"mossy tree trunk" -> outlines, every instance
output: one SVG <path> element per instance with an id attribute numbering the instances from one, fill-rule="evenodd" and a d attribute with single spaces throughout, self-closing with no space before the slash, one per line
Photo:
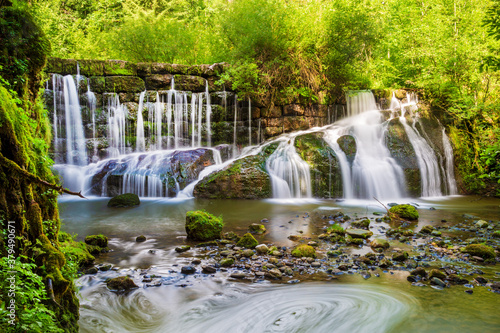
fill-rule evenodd
<path id="1" fill-rule="evenodd" d="M 7 230 L 7 221 L 14 221 L 16 238 L 15 255 L 29 261 L 33 260 L 37 267 L 36 273 L 41 276 L 47 287 L 52 287 L 48 294 L 53 295 L 47 302 L 47 307 L 55 312 L 60 326 L 67 332 L 78 332 L 78 301 L 72 281 L 64 275 L 66 262 L 64 254 L 59 250 L 58 236 L 60 225 L 56 198 L 58 193 L 49 185 L 58 182 L 50 168 L 51 161 L 48 157 L 48 148 L 50 144 L 50 129 L 48 120 L 38 96 L 41 88 L 41 71 L 45 63 L 48 44 L 43 35 L 26 10 L 10 7 L 0 7 L 2 42 L 0 48 L 0 186 L 0 218 L 2 231 Z M 2 240 L 1 254 L 5 256 L 5 241 Z"/>

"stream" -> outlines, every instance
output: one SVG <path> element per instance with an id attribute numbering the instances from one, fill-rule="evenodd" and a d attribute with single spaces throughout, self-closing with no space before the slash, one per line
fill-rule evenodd
<path id="1" fill-rule="evenodd" d="M 80 302 L 80 332 L 368 332 L 498 332 L 500 297 L 487 287 L 476 286 L 471 294 L 465 293 L 466 287 L 459 285 L 441 289 L 413 286 L 405 279 L 409 272 L 402 270 L 375 270 L 369 278 L 350 272 L 340 275 L 318 272 L 298 280 L 282 281 L 287 283 L 278 283 L 267 281 L 234 280 L 224 270 L 209 275 L 198 272 L 193 275 L 179 274 L 180 267 L 190 263 L 193 258 L 203 259 L 208 256 L 196 247 L 188 253 L 178 253 L 173 250 L 177 246 L 187 244 L 184 227 L 186 211 L 204 209 L 213 214 L 222 216 L 225 223 L 224 231 L 233 231 L 239 234 L 246 232 L 248 225 L 266 219 L 267 233 L 257 237 L 259 242 L 291 247 L 297 244 L 286 238 L 292 234 L 301 233 L 305 238 L 319 236 L 326 222 L 323 215 L 337 211 L 356 217 L 372 217 L 385 211 L 378 202 L 365 200 L 347 200 L 343 201 L 307 199 L 277 200 L 259 200 L 143 199 L 140 206 L 128 209 L 112 209 L 107 207 L 107 198 L 92 198 L 85 200 L 62 197 L 59 202 L 63 230 L 77 236 L 80 241 L 87 235 L 103 233 L 108 237 L 111 251 L 97 257 L 96 264 L 112 264 L 113 269 L 92 275 L 84 275 L 77 280 Z M 500 200 L 466 196 L 417 199 L 400 199 L 398 203 L 410 202 L 418 206 L 420 218 L 415 231 L 428 224 L 439 225 L 443 219 L 452 224 L 463 222 L 462 214 L 473 214 L 485 220 L 498 220 L 500 216 Z M 109 278 L 126 274 L 140 282 L 142 276 L 162 276 L 160 284 L 137 283 L 141 287 L 127 294 L 118 294 L 108 290 L 104 281 Z M 500 271 L 497 266 L 478 266 L 490 280 L 500 281 Z M 371 223 L 374 236 L 383 234 L 385 223 Z M 369 245 L 351 249 L 358 253 L 371 252 Z M 137 243 L 134 239 L 140 235 L 146 235 L 147 242 Z"/>

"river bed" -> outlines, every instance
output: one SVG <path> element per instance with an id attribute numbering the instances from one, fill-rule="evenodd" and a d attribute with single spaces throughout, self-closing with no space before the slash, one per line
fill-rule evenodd
<path id="1" fill-rule="evenodd" d="M 324 218 L 330 212 L 340 211 L 351 216 L 374 217 L 374 213 L 382 213 L 386 210 L 375 201 L 295 200 L 284 201 L 146 199 L 138 207 L 127 209 L 111 209 L 106 206 L 108 198 L 92 198 L 88 200 L 62 198 L 59 203 L 64 232 L 76 234 L 79 241 L 87 235 L 102 233 L 109 237 L 110 252 L 100 255 L 95 262 L 113 265 L 115 269 L 93 275 L 83 275 L 77 282 L 80 288 L 80 332 L 368 332 L 498 332 L 500 321 L 498 314 L 500 295 L 491 291 L 486 287 L 475 286 L 472 294 L 465 293 L 466 287 L 460 285 L 442 289 L 412 286 L 406 279 L 408 272 L 395 270 L 375 270 L 367 280 L 359 274 L 319 275 L 316 282 L 314 274 L 294 284 L 259 281 L 236 281 L 223 272 L 211 275 L 201 274 L 189 275 L 173 274 L 194 258 L 203 258 L 204 254 L 195 248 L 188 254 L 174 252 L 175 247 L 186 243 L 184 225 L 186 211 L 204 209 L 213 214 L 222 216 L 226 225 L 224 230 L 244 234 L 250 224 L 266 219 L 267 233 L 256 238 L 261 242 L 290 247 L 296 244 L 286 237 L 299 232 L 304 238 L 313 238 L 321 233 L 328 220 Z M 455 197 L 398 200 L 398 203 L 413 203 L 418 205 L 420 216 L 416 231 L 426 224 L 437 225 L 463 222 L 462 214 L 471 214 L 486 220 L 500 220 L 500 200 L 456 195 Z M 138 279 L 145 274 L 163 276 L 161 285 L 149 287 L 145 284 L 128 294 L 117 294 L 106 289 L 105 278 L 126 274 Z M 498 264 L 493 266 L 479 266 L 491 280 L 500 280 Z M 382 235 L 384 223 L 372 223 L 374 235 Z M 135 238 L 145 234 L 147 242 L 137 243 Z M 369 247 L 363 246 L 352 251 L 370 251 Z"/>

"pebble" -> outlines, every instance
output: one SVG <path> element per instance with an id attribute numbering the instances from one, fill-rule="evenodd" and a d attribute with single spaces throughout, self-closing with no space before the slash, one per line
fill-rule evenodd
<path id="1" fill-rule="evenodd" d="M 246 277 L 246 274 L 244 272 L 240 271 L 237 271 L 232 273 L 231 272 L 230 277 L 238 279 L 242 279 Z"/>
<path id="2" fill-rule="evenodd" d="M 217 269 L 214 267 L 209 265 L 205 265 L 201 267 L 203 268 L 202 269 L 203 273 L 210 274 L 215 273 Z"/>
<path id="3" fill-rule="evenodd" d="M 473 290 L 467 289 L 469 290 L 465 290 L 466 293 L 471 294 L 473 293 Z"/>

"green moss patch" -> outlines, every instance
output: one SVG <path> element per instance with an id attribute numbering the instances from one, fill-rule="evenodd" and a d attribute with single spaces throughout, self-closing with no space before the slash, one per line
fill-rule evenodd
<path id="1" fill-rule="evenodd" d="M 463 249 L 462 252 L 467 253 L 473 256 L 477 256 L 482 258 L 485 259 L 492 259 L 496 257 L 494 249 L 490 246 L 485 245 L 481 244 L 470 244 Z"/>
<path id="2" fill-rule="evenodd" d="M 192 240 L 205 241 L 213 240 L 221 238 L 221 234 L 223 226 L 223 222 L 221 217 L 217 217 L 203 210 L 199 210 L 197 211 L 188 211 L 186 214 L 186 223 L 185 227 L 187 234 L 187 238 Z"/>
<path id="3" fill-rule="evenodd" d="M 412 220 L 416 220 L 420 217 L 415 207 L 411 205 L 405 204 L 401 205 L 397 205 L 390 208 L 389 211 L 391 213 L 402 219 Z"/>
<path id="4" fill-rule="evenodd" d="M 119 208 L 132 207 L 138 205 L 140 205 L 140 201 L 139 197 L 135 194 L 131 193 L 126 193 L 114 197 L 110 199 L 107 205 L 108 207 Z"/>
<path id="5" fill-rule="evenodd" d="M 316 251 L 313 247 L 308 245 L 302 244 L 293 249 L 291 253 L 293 255 L 291 256 L 298 257 L 298 258 L 305 257 L 316 258 Z"/>
<path id="6" fill-rule="evenodd" d="M 246 233 L 237 243 L 236 245 L 240 247 L 249 248 L 254 248 L 259 244 L 252 234 L 248 233 Z"/>

